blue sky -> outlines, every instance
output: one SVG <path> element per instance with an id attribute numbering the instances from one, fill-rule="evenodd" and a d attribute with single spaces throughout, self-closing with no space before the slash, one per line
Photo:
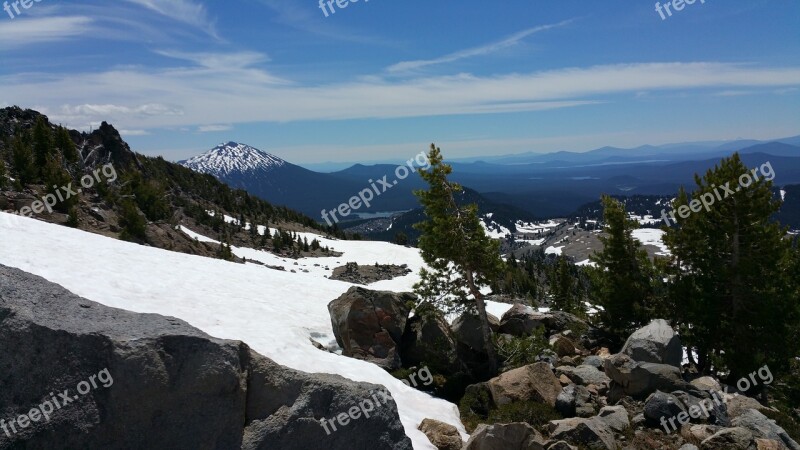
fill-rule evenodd
<path id="1" fill-rule="evenodd" d="M 385 0 L 358 1 L 325 16 L 316 0 L 152 0 L 80 1 L 40 0 L 20 13 L 0 11 L 0 104 L 36 108 L 60 123 L 86 130 L 104 120 L 113 123 L 136 151 L 173 160 L 186 158 L 229 140 L 247 143 L 293 162 L 406 160 L 436 141 L 447 157 L 590 149 L 608 145 L 627 147 L 685 141 L 778 138 L 800 134 L 800 1 L 791 0 L 698 0 L 663 20 L 651 1 L 527 0 L 436 2 Z"/>

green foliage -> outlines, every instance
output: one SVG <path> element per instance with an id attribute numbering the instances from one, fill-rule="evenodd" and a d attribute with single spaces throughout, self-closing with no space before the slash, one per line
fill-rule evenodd
<path id="1" fill-rule="evenodd" d="M 395 234 L 395 236 L 393 242 L 398 245 L 402 245 L 405 246 L 409 244 L 409 239 L 406 233 L 402 232 L 399 232 Z"/>
<path id="2" fill-rule="evenodd" d="M 780 206 L 780 201 L 773 196 L 771 182 L 761 178 L 748 187 L 744 187 L 733 195 L 715 202 L 708 211 L 694 212 L 667 231 L 664 239 L 672 254 L 668 271 L 673 281 L 669 294 L 670 307 L 676 315 L 681 329 L 681 339 L 698 353 L 698 370 L 708 373 L 713 366 L 716 370 L 729 373 L 730 379 L 737 379 L 766 363 L 775 372 L 787 370 L 789 360 L 800 353 L 798 326 L 800 322 L 800 301 L 797 288 L 797 260 L 786 231 L 770 219 Z M 740 177 L 750 171 L 735 153 L 701 177 L 696 175 L 695 199 L 706 193 L 712 195 L 716 187 L 726 185 L 736 186 Z M 673 206 L 677 210 L 691 202 L 687 193 L 682 188 Z"/>
<path id="3" fill-rule="evenodd" d="M 42 181 L 45 186 L 46 192 L 57 197 L 62 193 L 61 187 L 68 187 L 73 180 L 71 175 L 64 167 L 64 163 L 59 153 L 53 153 L 47 156 L 47 161 L 42 170 Z M 67 213 L 77 205 L 79 198 L 75 195 L 68 198 L 64 198 L 64 201 L 57 201 L 53 209 L 62 213 Z"/>
<path id="4" fill-rule="evenodd" d="M 21 185 L 29 184 L 34 182 L 38 179 L 37 172 L 34 162 L 32 147 L 29 140 L 27 133 L 20 132 L 13 137 L 11 141 L 12 162 L 18 179 Z"/>
<path id="5" fill-rule="evenodd" d="M 544 328 L 539 326 L 530 336 L 522 337 L 503 335 L 495 337 L 494 341 L 498 354 L 503 361 L 503 367 L 505 371 L 510 370 L 537 362 L 535 358 L 545 350 L 550 348 L 548 341 L 544 334 Z"/>
<path id="6" fill-rule="evenodd" d="M 120 235 L 120 239 L 135 242 L 142 243 L 146 241 L 146 221 L 137 208 L 135 203 L 127 199 L 121 201 L 120 210 L 120 224 L 122 231 Z"/>
<path id="7" fill-rule="evenodd" d="M 69 164 L 73 164 L 79 161 L 79 155 L 76 147 L 70 136 L 69 131 L 63 127 L 58 127 L 55 133 L 54 142 L 55 148 L 60 152 L 64 159 Z"/>
<path id="8" fill-rule="evenodd" d="M 418 244 L 422 257 L 431 270 L 421 269 L 421 281 L 413 287 L 423 301 L 431 302 L 447 311 L 463 309 L 477 309 L 480 320 L 491 372 L 495 371 L 496 359 L 484 302 L 480 288 L 494 283 L 503 269 L 503 264 L 499 250 L 500 244 L 487 236 L 479 220 L 476 205 L 459 206 L 455 200 L 455 195 L 463 190 L 460 185 L 448 181 L 447 177 L 453 169 L 444 163 L 440 150 L 432 144 L 428 157 L 430 168 L 419 173 L 429 186 L 429 190 L 415 191 L 428 219 L 414 226 L 421 232 Z"/>
<path id="9" fill-rule="evenodd" d="M 554 309 L 570 313 L 580 317 L 586 317 L 586 308 L 578 291 L 579 287 L 575 267 L 571 264 L 566 256 L 563 255 L 558 258 L 558 263 L 553 273 L 550 285 L 550 290 L 552 297 L 552 305 Z"/>
<path id="10" fill-rule="evenodd" d="M 0 155 L 0 190 L 4 189 L 6 187 L 7 183 L 7 171 L 5 163 L 2 157 L 2 155 Z"/>
<path id="11" fill-rule="evenodd" d="M 527 423 L 541 431 L 548 422 L 554 420 L 559 420 L 563 418 L 555 409 L 548 404 L 534 401 L 528 401 L 524 402 L 515 402 L 504 405 L 490 411 L 487 423 L 506 423 L 523 422 Z"/>
<path id="12" fill-rule="evenodd" d="M 626 336 L 634 329 L 650 321 L 658 305 L 655 284 L 658 278 L 653 264 L 639 242 L 632 237 L 632 231 L 638 227 L 636 222 L 629 219 L 624 204 L 608 196 L 603 196 L 605 233 L 599 237 L 605 247 L 590 258 L 598 267 L 591 271 L 592 279 L 593 298 L 605 309 L 598 314 L 603 324 L 612 332 L 620 336 Z"/>
<path id="13" fill-rule="evenodd" d="M 39 116 L 37 119 L 33 129 L 33 148 L 34 160 L 37 170 L 41 172 L 47 163 L 49 156 L 53 154 L 54 148 L 52 130 L 49 124 L 43 116 Z"/>

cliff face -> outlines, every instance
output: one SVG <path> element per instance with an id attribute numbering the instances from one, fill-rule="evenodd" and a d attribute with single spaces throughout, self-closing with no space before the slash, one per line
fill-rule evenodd
<path id="1" fill-rule="evenodd" d="M 52 449 L 63 448 L 143 449 L 148 448 L 191 449 L 317 449 L 411 449 L 411 442 L 404 434 L 393 399 L 388 399 L 367 418 L 361 418 L 328 435 L 319 419 L 331 418 L 370 398 L 379 386 L 353 382 L 338 376 L 304 373 L 283 367 L 256 353 L 244 343 L 213 338 L 177 319 L 150 314 L 138 314 L 108 307 L 83 299 L 41 278 L 0 265 L 0 448 Z"/>

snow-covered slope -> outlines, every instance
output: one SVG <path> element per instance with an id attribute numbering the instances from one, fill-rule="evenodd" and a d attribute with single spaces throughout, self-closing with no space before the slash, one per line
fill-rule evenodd
<path id="1" fill-rule="evenodd" d="M 222 179 L 232 174 L 239 174 L 269 170 L 283 166 L 287 163 L 280 158 L 247 145 L 234 142 L 227 142 L 220 145 L 205 153 L 180 162 L 184 166 L 201 173 L 206 173 Z"/>
<path id="2" fill-rule="evenodd" d="M 72 229 L 0 212 L 0 263 L 38 275 L 61 285 L 79 295 L 102 304 L 136 312 L 153 313 L 177 317 L 215 337 L 245 341 L 256 351 L 283 365 L 304 371 L 338 374 L 350 379 L 385 385 L 395 398 L 405 430 L 417 449 L 434 449 L 426 437 L 415 428 L 425 418 L 433 418 L 455 425 L 464 434 L 455 405 L 429 396 L 404 384 L 373 364 L 317 350 L 309 341 L 309 336 L 326 344 L 334 338 L 326 305 L 347 290 L 351 284 L 325 278 L 332 268 L 350 261 L 366 264 L 406 263 L 414 272 L 408 276 L 371 284 L 370 288 L 408 292 L 418 279 L 418 270 L 423 263 L 418 250 L 380 242 L 338 241 L 317 237 L 322 243 L 344 253 L 342 257 L 305 259 L 296 262 L 251 249 L 233 248 L 238 255 L 286 267 L 287 272 L 270 269 L 256 264 L 239 264 L 136 245 Z M 511 305 L 491 304 L 492 311 L 501 316 Z"/>

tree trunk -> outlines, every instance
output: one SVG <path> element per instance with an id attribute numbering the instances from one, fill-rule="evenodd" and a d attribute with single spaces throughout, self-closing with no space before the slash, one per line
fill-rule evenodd
<path id="1" fill-rule="evenodd" d="M 497 359 L 491 336 L 491 331 L 483 297 L 479 290 L 475 284 L 472 273 L 469 269 L 467 272 L 467 280 L 470 292 L 472 293 L 475 298 L 475 302 L 481 324 L 481 329 L 484 341 L 485 349 L 489 359 L 489 368 L 492 376 L 496 375 L 498 370 L 497 365 Z"/>

